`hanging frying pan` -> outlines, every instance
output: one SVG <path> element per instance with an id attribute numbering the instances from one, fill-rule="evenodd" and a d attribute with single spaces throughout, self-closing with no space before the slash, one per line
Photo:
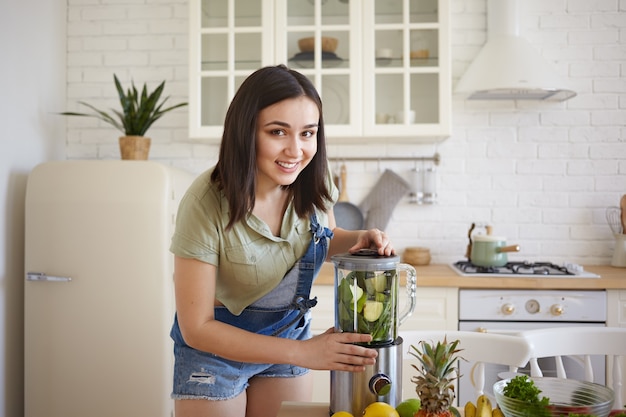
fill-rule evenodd
<path id="1" fill-rule="evenodd" d="M 347 193 L 347 170 L 345 164 L 342 164 L 340 171 L 340 194 L 337 202 L 333 208 L 337 226 L 347 230 L 359 230 L 363 228 L 364 221 L 364 217 L 359 207 L 349 202 L 349 199 Z"/>

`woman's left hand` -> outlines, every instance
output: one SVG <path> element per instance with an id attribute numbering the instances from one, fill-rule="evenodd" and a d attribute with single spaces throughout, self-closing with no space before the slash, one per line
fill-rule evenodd
<path id="1" fill-rule="evenodd" d="M 373 228 L 375 229 L 364 230 L 358 236 L 356 244 L 349 249 L 349 252 L 354 252 L 360 249 L 365 249 L 367 248 L 377 250 L 379 255 L 388 256 L 395 254 L 395 250 L 391 242 L 385 233 L 379 229 Z"/>

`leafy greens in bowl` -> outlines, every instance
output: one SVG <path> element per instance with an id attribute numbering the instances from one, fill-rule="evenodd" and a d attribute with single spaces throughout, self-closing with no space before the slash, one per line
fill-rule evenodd
<path id="1" fill-rule="evenodd" d="M 492 388 L 497 402 L 505 417 L 563 417 L 584 416 L 607 417 L 612 409 L 614 398 L 614 392 L 608 387 L 594 383 L 569 379 L 543 377 L 539 378 L 532 378 L 522 375 L 496 382 Z"/>

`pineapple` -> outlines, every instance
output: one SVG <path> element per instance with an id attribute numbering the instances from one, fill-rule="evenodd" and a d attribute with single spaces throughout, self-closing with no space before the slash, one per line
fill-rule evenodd
<path id="1" fill-rule="evenodd" d="M 450 409 L 455 398 L 453 381 L 458 378 L 458 369 L 456 365 L 459 358 L 456 354 L 462 350 L 456 348 L 460 341 L 458 340 L 448 343 L 445 337 L 443 341 L 431 344 L 420 340 L 420 349 L 412 345 L 410 353 L 418 359 L 422 366 L 411 364 L 420 374 L 412 377 L 411 381 L 416 384 L 416 392 L 421 402 L 421 407 L 414 417 L 453 417 Z"/>

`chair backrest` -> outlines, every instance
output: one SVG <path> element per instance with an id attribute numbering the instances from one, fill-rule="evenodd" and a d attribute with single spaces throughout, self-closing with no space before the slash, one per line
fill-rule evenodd
<path id="1" fill-rule="evenodd" d="M 475 391 L 475 398 L 484 393 L 485 386 L 485 363 L 509 366 L 510 372 L 516 372 L 518 368 L 526 365 L 531 357 L 530 346 L 525 339 L 511 335 L 465 331 L 428 331 L 400 331 L 400 335 L 403 339 L 404 362 L 403 371 L 403 398 L 415 397 L 414 385 L 411 381 L 411 376 L 416 375 L 416 371 L 410 368 L 410 364 L 417 364 L 418 360 L 409 353 L 412 345 L 419 348 L 420 341 L 425 341 L 429 343 L 446 340 L 449 342 L 459 340 L 458 348 L 463 350 L 458 355 L 465 360 L 473 363 L 470 375 L 461 375 L 461 378 L 469 378 Z"/>
<path id="2" fill-rule="evenodd" d="M 584 369 L 584 381 L 594 381 L 593 368 L 591 362 L 591 355 L 602 355 L 606 357 L 607 369 L 607 385 L 615 391 L 614 408 L 624 408 L 624 392 L 622 384 L 622 376 L 624 372 L 624 357 L 626 357 L 626 328 L 604 327 L 558 327 L 523 331 L 519 333 L 530 345 L 532 352 L 530 363 L 531 376 L 544 376 L 537 359 L 554 358 L 556 369 L 556 378 L 568 378 L 562 358 L 566 356 L 578 358 Z"/>

